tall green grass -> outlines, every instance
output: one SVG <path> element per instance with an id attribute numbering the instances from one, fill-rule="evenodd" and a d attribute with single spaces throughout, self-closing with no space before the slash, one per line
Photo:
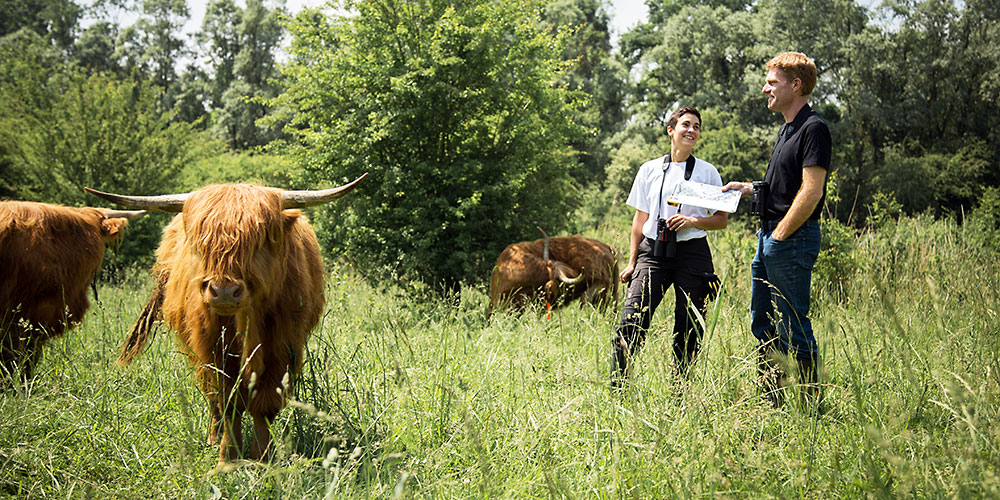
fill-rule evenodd
<path id="1" fill-rule="evenodd" d="M 735 226 L 710 236 L 718 274 L 725 280 L 724 290 L 710 312 L 704 350 L 689 379 L 673 373 L 670 303 L 661 304 L 628 390 L 619 395 L 609 391 L 609 346 L 619 312 L 571 305 L 546 318 L 542 309 L 485 320 L 486 289 L 464 288 L 456 302 L 392 288 L 372 289 L 343 265 L 332 267 L 326 291 L 327 311 L 308 345 L 308 358 L 291 403 L 275 421 L 276 455 L 271 463 L 242 462 L 226 471 L 213 470 L 218 451 L 205 443 L 209 412 L 171 333 L 163 326 L 148 350 L 126 369 L 114 365 L 116 349 L 144 302 L 150 284 L 143 271 L 100 289 L 100 298 L 80 327 L 48 345 L 35 381 L 0 394 L 0 496 L 19 498 L 837 498 L 955 498 L 1000 497 L 1000 459 L 998 322 L 1000 275 L 996 252 L 952 222 L 905 218 L 872 232 L 848 233 L 821 261 L 814 282 L 814 322 L 824 356 L 827 412 L 819 414 L 793 404 L 773 408 L 755 388 L 754 342 L 749 331 L 749 263 L 756 242 L 752 234 Z M 624 249 L 624 227 L 593 235 Z"/>

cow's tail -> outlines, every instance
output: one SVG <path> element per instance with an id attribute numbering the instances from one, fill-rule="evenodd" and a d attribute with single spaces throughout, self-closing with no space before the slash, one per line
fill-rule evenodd
<path id="1" fill-rule="evenodd" d="M 165 283 L 158 282 L 140 315 L 120 349 L 121 353 L 117 361 L 120 365 L 127 365 L 144 350 L 146 345 L 155 333 L 155 322 L 163 318 L 161 310 L 164 296 L 163 289 Z"/>

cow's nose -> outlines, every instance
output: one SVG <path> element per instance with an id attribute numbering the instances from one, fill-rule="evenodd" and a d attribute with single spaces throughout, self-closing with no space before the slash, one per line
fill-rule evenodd
<path id="1" fill-rule="evenodd" d="M 209 290 L 211 297 L 212 304 L 215 306 L 238 306 L 241 300 L 244 295 L 243 286 L 239 283 L 226 282 L 221 284 L 209 283 Z"/>

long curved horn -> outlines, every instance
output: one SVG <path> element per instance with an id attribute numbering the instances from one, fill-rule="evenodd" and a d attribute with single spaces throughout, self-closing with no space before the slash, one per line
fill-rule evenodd
<path id="1" fill-rule="evenodd" d="M 540 226 L 535 226 L 543 235 L 544 239 L 543 256 L 543 260 L 547 265 L 550 259 L 549 252 L 549 238 L 545 232 Z"/>
<path id="2" fill-rule="evenodd" d="M 182 211 L 185 200 L 190 196 L 190 193 L 166 195 L 154 196 L 129 196 L 102 192 L 90 188 L 84 187 L 87 192 L 121 206 L 137 209 L 156 212 L 167 212 L 178 213 Z"/>
<path id="3" fill-rule="evenodd" d="M 559 280 L 564 284 L 571 285 L 575 285 L 583 281 L 586 276 L 581 272 L 577 277 L 573 278 L 568 277 L 564 270 L 562 266 L 558 266 L 555 274 L 556 274 Z"/>
<path id="4" fill-rule="evenodd" d="M 282 209 L 302 208 L 327 203 L 343 196 L 356 187 L 360 181 L 364 179 L 369 173 L 366 172 L 354 181 L 339 187 L 322 190 L 282 191 Z"/>
<path id="5" fill-rule="evenodd" d="M 131 211 L 121 210 L 105 209 L 101 209 L 103 213 L 106 218 L 124 218 L 130 220 L 134 220 L 139 218 L 148 213 L 144 210 Z"/>

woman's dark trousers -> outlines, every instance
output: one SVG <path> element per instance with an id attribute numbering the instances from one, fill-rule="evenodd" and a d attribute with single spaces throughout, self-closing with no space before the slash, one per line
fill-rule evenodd
<path id="1" fill-rule="evenodd" d="M 630 279 L 620 323 L 613 336 L 612 379 L 616 386 L 620 385 L 628 375 L 629 366 L 643 344 L 653 313 L 663 298 L 667 289 L 673 284 L 676 298 L 673 347 L 678 373 L 685 374 L 699 351 L 703 327 L 689 306 L 689 300 L 704 318 L 706 310 L 705 303 L 709 292 L 708 279 L 714 272 L 710 250 L 705 237 L 677 243 L 676 255 L 672 258 L 652 256 L 652 240 L 644 238 L 639 247 L 636 267 Z"/>

